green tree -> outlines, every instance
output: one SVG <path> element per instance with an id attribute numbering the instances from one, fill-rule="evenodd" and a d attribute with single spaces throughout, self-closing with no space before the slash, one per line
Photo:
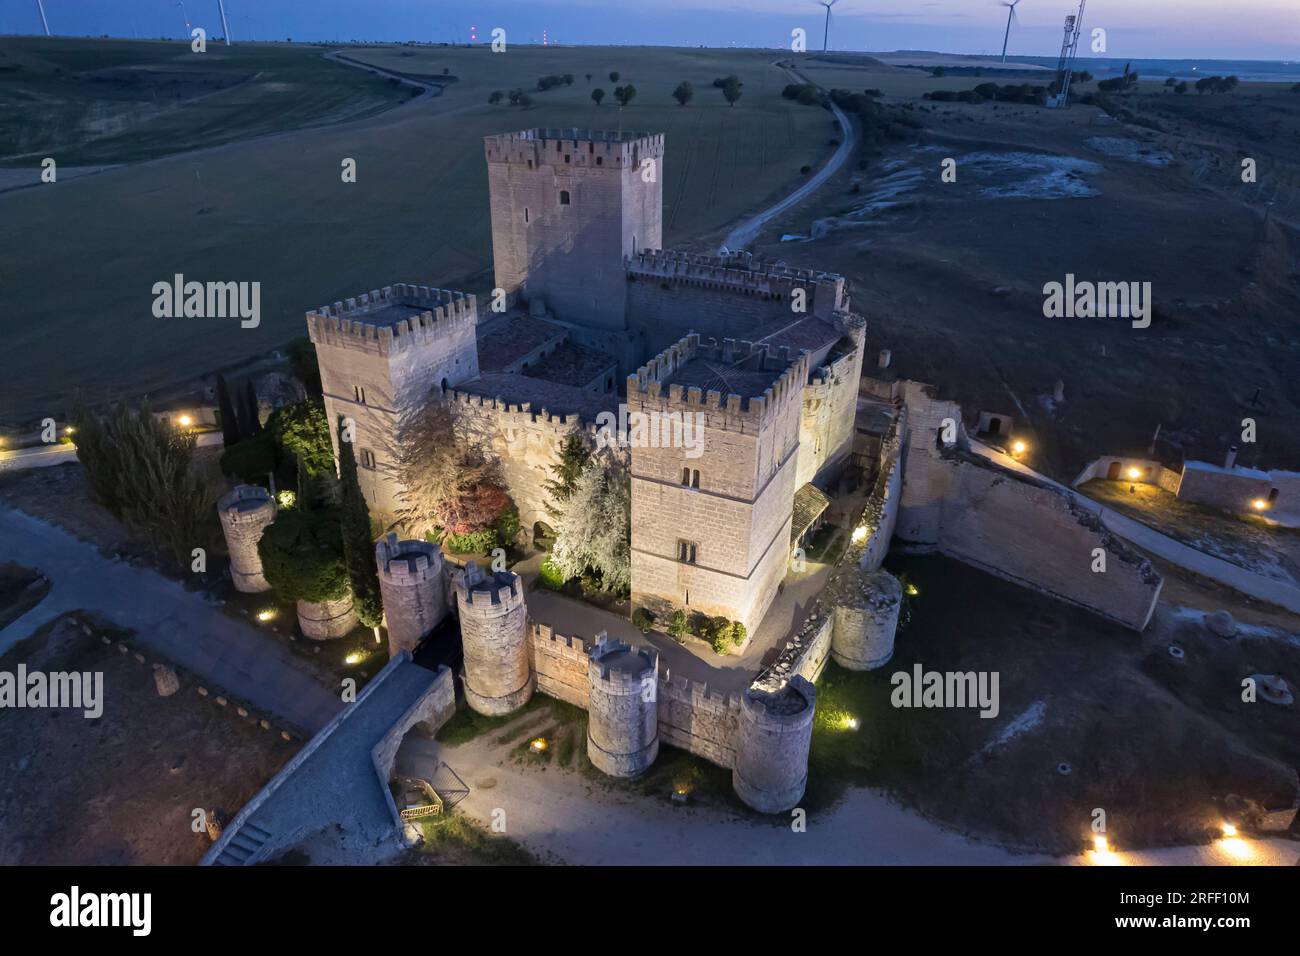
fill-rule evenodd
<path id="1" fill-rule="evenodd" d="M 597 88 L 591 91 L 591 98 L 595 103 L 599 107 L 606 94 L 602 88 Z"/>
<path id="2" fill-rule="evenodd" d="M 179 430 L 155 416 L 146 404 L 134 410 L 121 404 L 101 421 L 81 407 L 76 413 L 77 451 L 94 498 L 122 518 L 133 530 L 147 538 L 154 547 L 168 551 L 178 564 L 187 565 L 193 549 L 210 545 L 216 488 L 191 467 L 196 438 L 192 432 Z"/>
<path id="3" fill-rule="evenodd" d="M 267 421 L 266 429 L 282 451 L 292 455 L 303 467 L 306 474 L 313 478 L 323 473 L 332 473 L 334 469 L 334 456 L 327 415 L 322 401 L 310 398 L 276 410 Z"/>
<path id="4" fill-rule="evenodd" d="M 621 74 L 617 71 L 611 71 L 608 75 L 609 79 L 611 83 L 618 83 Z"/>
<path id="5" fill-rule="evenodd" d="M 620 104 L 620 108 L 625 107 L 629 104 L 636 95 L 637 91 L 635 87 L 631 83 L 624 86 L 616 87 L 613 94 Z"/>
<path id="6" fill-rule="evenodd" d="M 227 448 L 237 443 L 241 437 L 239 421 L 224 375 L 218 373 L 216 383 L 216 392 L 223 437 L 223 445 Z"/>
<path id="7" fill-rule="evenodd" d="M 243 397 L 243 407 L 241 417 L 241 433 L 246 437 L 255 437 L 262 432 L 259 403 L 253 379 L 246 379 Z"/>
<path id="8" fill-rule="evenodd" d="M 677 100 L 680 106 L 684 106 L 693 98 L 693 87 L 691 83 L 687 81 L 681 81 L 672 93 L 673 98 Z"/>
<path id="9" fill-rule="evenodd" d="M 625 594 L 630 586 L 630 534 L 631 512 L 630 478 L 626 466 L 616 457 L 607 451 L 592 456 L 583 469 L 571 495 L 560 510 L 556 540 L 549 560 L 568 579 L 590 571 L 600 575 L 600 589 L 615 594 Z"/>
<path id="10" fill-rule="evenodd" d="M 286 346 L 286 353 L 295 376 L 303 386 L 308 397 L 322 398 L 323 393 L 319 365 L 315 346 L 308 337 L 303 336 L 293 340 Z"/>
<path id="11" fill-rule="evenodd" d="M 730 77 L 722 89 L 724 97 L 730 106 L 734 107 L 735 102 L 739 99 L 742 94 L 740 81 L 734 77 Z"/>
<path id="12" fill-rule="evenodd" d="M 292 601 L 300 600 L 314 603 L 342 599 L 349 591 L 348 571 L 342 551 L 342 539 L 338 514 L 332 510 L 307 511 L 301 510 L 279 511 L 274 522 L 266 528 L 258 542 L 258 549 L 266 579 L 281 598 Z"/>
<path id="13" fill-rule="evenodd" d="M 377 643 L 381 642 L 379 628 L 383 618 L 383 608 L 368 509 L 360 486 L 352 443 L 346 439 L 344 421 L 340 417 L 339 440 L 339 467 L 342 496 L 340 518 L 343 556 L 353 597 L 354 608 L 361 623 L 372 628 Z"/>
<path id="14" fill-rule="evenodd" d="M 583 471 L 591 456 L 591 452 L 584 437 L 577 431 L 566 437 L 561 447 L 559 461 L 552 466 L 553 477 L 544 481 L 544 487 L 551 499 L 546 504 L 546 511 L 554 518 L 559 518 L 562 512 L 562 505 L 571 498 Z"/>
<path id="15" fill-rule="evenodd" d="M 503 93 L 500 91 L 493 91 L 488 98 L 489 105 L 496 105 L 500 103 L 503 98 Z"/>

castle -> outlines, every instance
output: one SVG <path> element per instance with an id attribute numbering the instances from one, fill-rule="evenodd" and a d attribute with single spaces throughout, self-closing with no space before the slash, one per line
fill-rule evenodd
<path id="1" fill-rule="evenodd" d="M 758 264 L 746 256 L 701 256 L 661 250 L 664 137 L 647 133 L 537 128 L 486 138 L 496 288 L 485 302 L 472 294 L 409 284 L 386 286 L 307 313 L 307 325 L 318 354 L 329 420 L 350 419 L 364 494 L 375 517 L 388 526 L 402 505 L 402 490 L 392 471 L 400 416 L 434 399 L 451 403 L 461 430 L 495 459 L 526 530 L 547 519 L 545 486 L 565 437 L 576 431 L 593 437 L 600 417 L 637 412 L 667 421 L 699 422 L 703 440 L 688 448 L 677 442 L 621 445 L 632 475 L 632 599 L 656 613 L 675 608 L 738 620 L 753 633 L 776 595 L 802 528 L 793 523 L 795 495 L 808 486 L 827 488 L 851 456 L 866 323 L 852 312 L 844 278 L 838 275 Z"/>

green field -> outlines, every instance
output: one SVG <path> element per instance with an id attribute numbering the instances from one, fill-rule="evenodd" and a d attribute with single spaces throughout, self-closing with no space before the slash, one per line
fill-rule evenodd
<path id="1" fill-rule="evenodd" d="M 360 70 L 344 70 L 320 57 L 320 50 L 309 47 L 213 44 L 201 55 L 178 43 L 118 41 L 97 43 L 13 38 L 0 41 L 0 166 L 31 167 L 32 160 L 54 155 L 62 166 L 136 162 L 283 130 L 365 116 L 386 110 L 408 98 L 414 91 Z"/>
<path id="2" fill-rule="evenodd" d="M 362 70 L 320 60 L 321 49 L 258 46 L 250 56 L 276 59 L 278 70 L 291 71 L 290 55 L 308 76 L 321 69 L 337 75 L 336 89 L 297 112 L 272 99 L 237 116 L 238 134 L 208 106 L 177 108 L 166 121 L 202 148 L 61 182 L 0 193 L 0 327 L 9 346 L 0 422 L 9 425 L 63 412 L 78 387 L 91 400 L 153 391 L 265 351 L 303 333 L 304 310 L 385 284 L 408 281 L 484 291 L 490 287 L 490 226 L 482 136 L 537 126 L 624 127 L 665 133 L 664 194 L 665 244 L 678 245 L 719 233 L 728 223 L 784 192 L 800 179 L 800 168 L 830 154 L 831 118 L 821 110 L 798 106 L 778 95 L 788 79 L 765 52 L 636 48 L 514 48 L 501 55 L 485 49 L 361 48 L 347 51 L 393 70 L 454 77 L 441 96 L 409 100 L 382 113 L 250 140 L 250 134 L 318 122 L 348 83 L 405 100 L 408 94 Z M 261 326 L 243 330 L 236 319 L 154 319 L 151 287 L 177 273 L 202 281 L 261 281 Z M 125 44 L 113 41 L 27 39 L 2 41 L 0 52 L 76 64 L 80 70 L 127 66 L 138 49 L 141 63 L 157 65 L 162 54 L 198 57 L 179 44 Z M 529 109 L 487 105 L 492 89 L 534 88 L 539 75 L 575 73 L 575 85 L 535 93 Z M 612 91 L 607 74 L 616 68 L 639 94 L 622 115 L 611 99 L 595 108 L 585 76 Z M 745 95 L 729 108 L 711 80 L 729 72 L 742 77 Z M 170 151 L 151 129 L 131 138 L 142 157 Z M 696 100 L 682 109 L 669 95 L 683 78 L 696 86 Z M 65 144 L 73 164 L 98 156 L 88 141 Z M 339 170 L 345 157 L 357 159 L 358 182 L 342 184 Z M 34 101 L 15 119 L 21 127 L 43 112 Z M 234 85 L 203 103 L 234 95 L 245 87 Z"/>

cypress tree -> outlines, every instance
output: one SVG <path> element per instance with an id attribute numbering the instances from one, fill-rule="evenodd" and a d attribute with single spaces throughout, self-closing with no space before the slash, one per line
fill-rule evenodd
<path id="1" fill-rule="evenodd" d="M 344 557 L 352 590 L 354 608 L 361 622 L 373 629 L 376 643 L 380 642 L 379 626 L 383 618 L 383 609 L 375 559 L 368 508 L 361 490 L 352 443 L 345 439 L 342 419 L 340 419 L 339 438 L 340 480 L 342 493 L 341 524 Z"/>
<path id="2" fill-rule="evenodd" d="M 228 448 L 237 443 L 241 437 L 239 420 L 224 375 L 218 374 L 216 384 L 217 401 L 220 414 L 223 438 L 223 446 Z"/>
<path id="3" fill-rule="evenodd" d="M 254 437 L 262 433 L 262 425 L 260 419 L 259 403 L 253 381 L 250 377 L 246 380 L 244 400 L 244 408 L 245 412 L 242 430 L 247 437 Z"/>

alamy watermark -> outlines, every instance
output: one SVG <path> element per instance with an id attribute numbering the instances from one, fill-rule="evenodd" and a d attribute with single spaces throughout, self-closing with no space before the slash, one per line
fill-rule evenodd
<path id="1" fill-rule="evenodd" d="M 704 443 L 705 415 L 701 413 L 632 410 L 626 403 L 621 403 L 617 412 L 603 411 L 596 416 L 596 448 L 682 448 L 686 459 L 698 459 L 703 453 Z"/>
<path id="2" fill-rule="evenodd" d="M 1117 318 L 1132 319 L 1132 328 L 1143 329 L 1150 327 L 1152 310 L 1152 282 L 1108 282 L 1076 281 L 1074 274 L 1067 274 L 1065 283 L 1049 282 L 1043 286 L 1044 301 L 1043 313 L 1046 318 Z"/>
<path id="3" fill-rule="evenodd" d="M 952 672 L 924 671 L 921 663 L 913 665 L 912 672 L 900 671 L 891 675 L 891 704 L 896 708 L 980 708 L 980 718 L 995 719 L 1000 711 L 999 692 L 999 672 Z"/>
<path id="4" fill-rule="evenodd" d="M 97 719 L 103 714 L 103 672 L 54 672 L 28 671 L 25 664 L 19 663 L 15 672 L 0 671 L 0 709 L 25 709 L 30 708 L 81 709 L 86 719 Z"/>
<path id="5" fill-rule="evenodd" d="M 185 281 L 184 276 L 177 272 L 171 282 L 159 281 L 153 285 L 153 315 L 158 318 L 240 318 L 241 328 L 256 328 L 260 323 L 260 282 L 213 282 Z"/>

